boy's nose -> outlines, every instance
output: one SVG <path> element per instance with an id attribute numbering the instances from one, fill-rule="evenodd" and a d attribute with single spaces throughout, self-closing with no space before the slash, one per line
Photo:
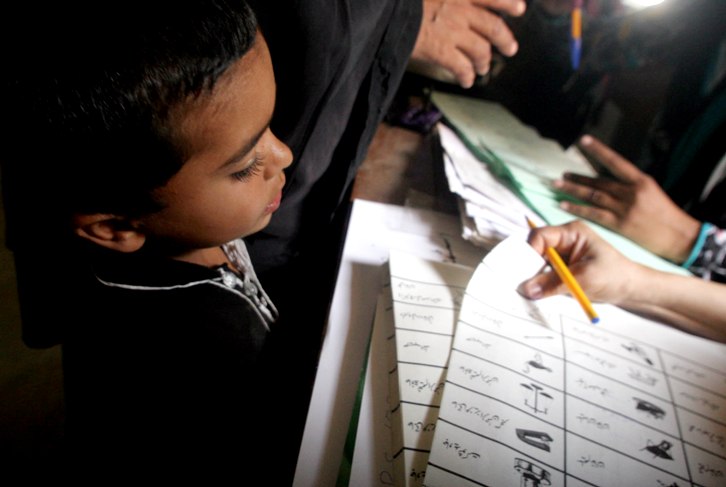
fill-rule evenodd
<path id="1" fill-rule="evenodd" d="M 270 154 L 272 157 L 272 162 L 267 167 L 269 168 L 268 177 L 275 177 L 281 171 L 288 167 L 292 163 L 293 157 L 290 148 L 273 134 L 271 132 L 272 140 Z"/>

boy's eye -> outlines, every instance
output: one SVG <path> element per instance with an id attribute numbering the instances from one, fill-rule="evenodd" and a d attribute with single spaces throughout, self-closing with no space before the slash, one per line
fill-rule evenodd
<path id="1" fill-rule="evenodd" d="M 258 173 L 262 165 L 262 159 L 256 156 L 252 163 L 240 171 L 233 173 L 231 176 L 240 181 L 245 181 L 249 179 Z"/>

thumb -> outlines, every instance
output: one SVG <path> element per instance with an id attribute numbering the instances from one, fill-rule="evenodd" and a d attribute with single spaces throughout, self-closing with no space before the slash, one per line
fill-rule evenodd
<path id="1" fill-rule="evenodd" d="M 517 289 L 520 294 L 525 297 L 534 300 L 559 294 L 564 294 L 568 291 L 559 277 L 555 272 L 548 271 L 539 274 L 532 278 L 521 283 Z"/>

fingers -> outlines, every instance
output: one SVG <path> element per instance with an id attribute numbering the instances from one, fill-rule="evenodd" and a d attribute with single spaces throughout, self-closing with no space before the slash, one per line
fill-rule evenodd
<path id="1" fill-rule="evenodd" d="M 470 28 L 481 37 L 481 42 L 486 42 L 491 44 L 506 56 L 513 56 L 518 51 L 518 45 L 514 36 L 502 17 L 484 8 L 474 8 L 470 20 Z"/>
<path id="2" fill-rule="evenodd" d="M 561 256 L 586 293 L 591 299 L 612 300 L 626 296 L 629 279 L 632 274 L 629 260 L 609 244 L 588 225 L 579 219 L 563 225 L 539 227 L 531 231 L 528 240 L 534 249 L 544 256 L 548 247 L 554 248 Z M 519 293 L 528 298 L 538 299 L 558 294 L 566 294 L 570 291 L 555 272 L 545 270 L 521 283 L 518 289 Z"/>
<path id="3" fill-rule="evenodd" d="M 539 254 L 544 255 L 548 247 L 552 247 L 566 259 L 570 265 L 586 258 L 586 253 L 588 242 L 598 240 L 591 229 L 581 221 L 577 220 L 563 225 L 540 227 L 531 231 L 528 238 L 530 244 Z M 531 299 L 539 299 L 545 297 L 568 292 L 567 287 L 555 272 L 543 272 L 524 282 L 519 286 L 518 291 L 523 295 Z"/>
<path id="4" fill-rule="evenodd" d="M 490 46 L 486 44 L 482 46 L 476 46 L 468 44 L 466 50 L 453 46 L 446 46 L 451 48 L 445 50 L 443 45 L 434 58 L 437 65 L 449 71 L 454 77 L 459 85 L 465 88 L 473 86 L 477 74 L 482 75 L 486 74 L 490 68 L 491 55 Z M 473 49 L 479 49 L 480 53 L 473 55 Z"/>
<path id="5" fill-rule="evenodd" d="M 489 41 L 478 33 L 473 30 L 465 30 L 457 34 L 458 39 L 456 43 L 456 55 L 451 57 L 452 68 L 452 72 L 462 74 L 474 72 L 473 74 L 484 75 L 489 71 L 492 57 L 491 45 Z M 496 17 L 494 14 L 486 13 L 485 15 Z M 494 24 L 498 20 L 493 20 Z"/>
<path id="6" fill-rule="evenodd" d="M 554 188 L 558 191 L 573 197 L 581 201 L 597 206 L 610 207 L 617 202 L 617 195 L 619 192 L 617 186 L 609 185 L 607 181 L 580 175 L 570 173 L 566 173 L 561 180 L 555 180 L 552 184 Z"/>
<path id="7" fill-rule="evenodd" d="M 591 237 L 592 231 L 583 221 L 575 220 L 566 224 L 555 226 L 550 226 L 540 227 L 532 230 L 528 237 L 528 241 L 533 248 L 539 253 L 544 255 L 546 247 L 553 247 L 562 255 L 577 255 L 581 250 L 581 243 Z"/>
<path id="8" fill-rule="evenodd" d="M 629 183 L 636 183 L 643 174 L 637 167 L 606 145 L 594 137 L 586 135 L 580 139 L 579 146 L 581 150 L 595 159 L 597 163 L 603 166 L 607 172 L 608 172 L 618 180 Z"/>
<path id="9" fill-rule="evenodd" d="M 522 0 L 424 0 L 424 12 L 421 29 L 411 59 L 435 64 L 451 72 L 462 87 L 471 87 L 477 74 L 483 75 L 489 72 L 493 47 L 508 56 L 514 55 L 519 48 L 514 36 L 499 13 L 518 15 L 524 12 L 525 4 Z"/>
<path id="10" fill-rule="evenodd" d="M 607 228 L 616 229 L 619 220 L 616 214 L 611 210 L 592 206 L 580 205 L 566 201 L 560 202 L 560 208 L 569 213 L 580 218 L 591 221 Z"/>
<path id="11" fill-rule="evenodd" d="M 580 201 L 586 204 L 580 204 L 567 200 L 561 201 L 559 205 L 563 210 L 577 214 L 582 217 L 582 212 L 595 216 L 604 211 L 613 211 L 621 203 L 604 188 L 600 186 L 600 181 L 595 179 L 584 176 L 566 173 L 563 180 L 556 180 L 552 182 L 553 187 L 556 191 Z"/>
<path id="12" fill-rule="evenodd" d="M 530 299 L 539 299 L 559 294 L 565 294 L 568 290 L 558 275 L 554 272 L 545 272 L 521 283 L 516 290 L 523 296 Z"/>
<path id="13" fill-rule="evenodd" d="M 469 5 L 487 9 L 503 14 L 514 16 L 520 16 L 526 11 L 526 1 L 522 0 L 434 0 L 440 2 L 461 5 Z"/>

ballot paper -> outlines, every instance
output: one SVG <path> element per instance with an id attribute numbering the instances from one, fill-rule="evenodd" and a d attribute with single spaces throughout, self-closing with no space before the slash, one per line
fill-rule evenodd
<path id="1" fill-rule="evenodd" d="M 394 485 L 394 455 L 400 447 L 394 450 L 393 433 L 394 424 L 392 411 L 398 404 L 397 394 L 398 384 L 392 385 L 388 383 L 396 380 L 396 357 L 394 336 L 393 309 L 389 286 L 384 286 L 378 296 L 370 342 L 363 378 L 363 391 L 357 415 L 351 428 L 355 433 L 351 458 L 356 460 L 349 465 L 345 461 L 338 477 L 337 485 L 386 486 Z"/>
<path id="2" fill-rule="evenodd" d="M 391 251 L 389 259 L 390 285 L 393 313 L 395 353 L 395 379 L 391 381 L 393 453 L 395 485 L 410 487 L 422 485 L 438 411 L 450 349 L 462 297 L 474 269 L 470 267 L 449 263 L 427 261 L 402 251 Z"/>
<path id="3" fill-rule="evenodd" d="M 535 485 L 602 486 L 638 485 L 667 486 L 684 485 L 723 486 L 726 470 L 726 346 L 676 330 L 610 305 L 595 304 L 602 321 L 596 326 L 590 323 L 573 297 L 557 296 L 532 302 L 515 292 L 518 284 L 542 268 L 544 261 L 525 241 L 511 236 L 489 252 L 470 279 L 461 303 L 443 386 L 439 384 L 438 413 L 424 477 L 426 486 L 443 487 L 485 485 L 508 486 Z"/>
<path id="4" fill-rule="evenodd" d="M 533 301 L 518 295 L 516 287 L 544 267 L 545 261 L 520 237 L 510 236 L 495 246 L 475 268 L 432 260 L 399 249 L 389 251 L 389 277 L 380 294 L 370 346 L 357 430 L 358 440 L 349 485 L 448 486 L 494 485 L 499 486 L 544 485 L 593 486 L 649 485 L 657 486 L 722 485 L 726 470 L 726 345 L 694 336 L 611 305 L 594 303 L 601 323 L 592 325 L 575 299 L 564 295 Z"/>

